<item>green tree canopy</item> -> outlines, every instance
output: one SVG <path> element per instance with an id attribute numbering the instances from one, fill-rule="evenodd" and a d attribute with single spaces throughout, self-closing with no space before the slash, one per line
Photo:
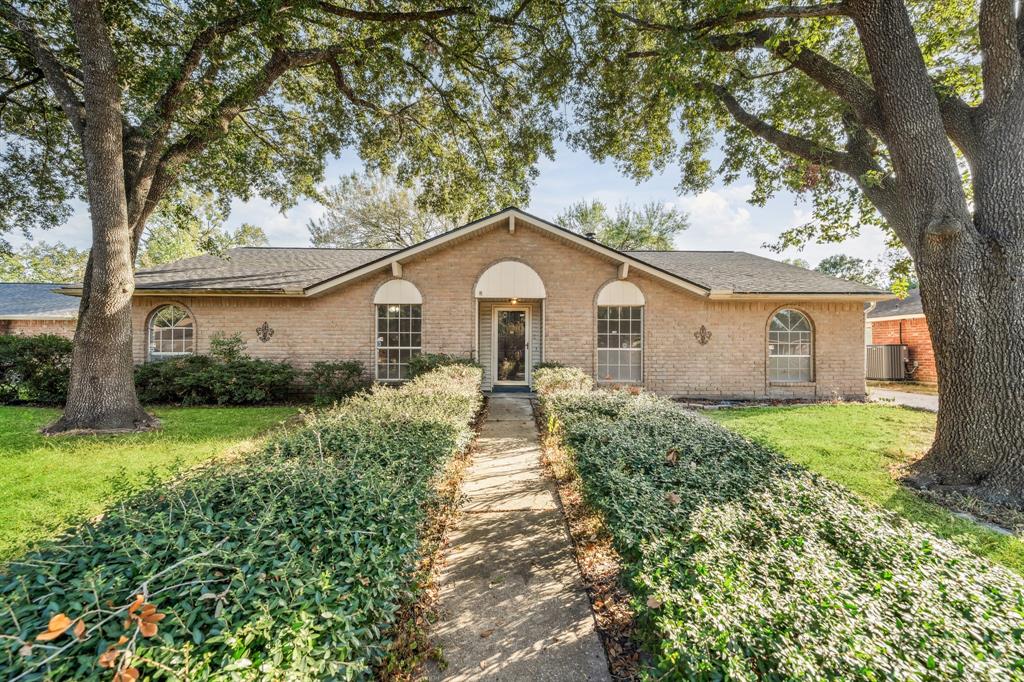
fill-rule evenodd
<path id="1" fill-rule="evenodd" d="M 308 222 L 311 243 L 318 247 L 355 248 L 398 248 L 410 246 L 455 227 L 458 222 L 446 215 L 434 213 L 430 208 L 425 208 L 424 194 L 413 187 L 399 183 L 392 177 L 373 172 L 364 174 L 353 174 L 342 177 L 338 183 L 323 192 L 321 201 L 326 208 L 325 216 Z"/>
<path id="2" fill-rule="evenodd" d="M 581 201 L 574 203 L 559 215 L 556 220 L 562 226 L 581 234 L 593 234 L 597 240 L 606 245 L 619 250 L 670 250 L 677 235 L 688 228 L 688 218 L 685 212 L 658 202 L 649 202 L 639 207 L 625 203 L 619 204 L 613 215 L 603 202 L 595 201 Z"/>
<path id="3" fill-rule="evenodd" d="M 15 250 L 0 257 L 0 282 L 73 283 L 80 283 L 83 278 L 88 258 L 88 251 L 68 246 L 60 242 L 53 243 L 41 242 L 27 243 Z"/>
<path id="4" fill-rule="evenodd" d="M 815 268 L 818 272 L 839 278 L 854 281 L 881 288 L 885 286 L 884 277 L 881 269 L 873 264 L 870 260 L 857 258 L 844 254 L 837 254 L 822 259 Z"/>

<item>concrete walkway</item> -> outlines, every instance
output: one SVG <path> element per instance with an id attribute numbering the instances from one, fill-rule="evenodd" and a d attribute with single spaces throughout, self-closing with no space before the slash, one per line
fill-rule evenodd
<path id="1" fill-rule="evenodd" d="M 440 577 L 440 621 L 434 625 L 433 640 L 441 649 L 443 665 L 430 665 L 428 680 L 483 680 L 545 682 L 610 679 L 607 662 L 581 580 L 552 484 L 542 476 L 538 436 L 528 398 L 496 395 L 489 400 L 489 410 L 478 441 L 478 449 L 464 485 L 464 513 L 450 537 L 445 567 Z"/>
<path id="2" fill-rule="evenodd" d="M 869 396 L 870 400 L 878 402 L 885 401 L 891 401 L 903 406 L 923 410 L 934 412 L 938 412 L 938 396 L 925 394 L 914 393 L 874 388 L 869 387 Z"/>

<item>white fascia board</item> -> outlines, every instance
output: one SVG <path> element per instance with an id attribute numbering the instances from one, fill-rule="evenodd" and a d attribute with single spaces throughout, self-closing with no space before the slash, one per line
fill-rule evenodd
<path id="1" fill-rule="evenodd" d="M 916 313 L 912 314 L 907 314 L 878 317 L 869 317 L 865 319 L 869 323 L 891 321 L 906 319 L 921 319 L 926 318 L 926 315 L 922 313 Z"/>
<path id="2" fill-rule="evenodd" d="M 304 293 L 308 296 L 314 296 L 347 282 L 385 267 L 389 267 L 391 262 L 399 260 L 405 261 L 423 252 L 445 244 L 466 235 L 514 217 L 520 217 L 525 221 L 571 242 L 597 252 L 619 262 L 628 262 L 632 268 L 676 285 L 702 297 L 708 296 L 708 290 L 684 279 L 669 274 L 622 253 L 535 217 L 527 215 L 515 209 L 508 209 L 480 221 L 468 224 L 435 238 L 407 248 L 374 262 L 307 288 Z"/>

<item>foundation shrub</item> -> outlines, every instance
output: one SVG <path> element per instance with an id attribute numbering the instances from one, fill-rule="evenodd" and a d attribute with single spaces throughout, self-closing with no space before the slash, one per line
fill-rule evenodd
<path id="1" fill-rule="evenodd" d="M 534 371 L 532 375 L 534 390 L 542 397 L 560 391 L 574 390 L 581 391 L 591 391 L 595 385 L 593 379 L 580 369 L 573 367 L 568 367 L 554 363 L 545 363 Z"/>
<path id="2" fill-rule="evenodd" d="M 778 453 L 748 441 L 702 417 L 647 394 L 558 392 L 547 394 L 543 403 L 550 422 L 578 470 L 586 502 L 601 514 L 624 563 L 624 578 L 635 599 L 638 627 L 650 657 L 651 677 L 668 680 L 957 679 L 984 680 L 1024 680 L 1024 583 L 1017 576 L 886 511 L 864 505 L 845 489 L 788 462 Z"/>
<path id="3" fill-rule="evenodd" d="M 459 365 L 471 367 L 481 367 L 474 359 L 468 357 L 438 353 L 421 353 L 410 358 L 409 363 L 409 374 L 410 378 L 414 378 L 420 375 L 441 367 L 453 365 Z"/>
<path id="4" fill-rule="evenodd" d="M 0 569 L 0 635 L 0 679 L 109 679 L 113 672 L 101 668 L 99 656 L 115 650 L 114 666 L 137 668 L 145 679 L 372 679 L 374 668 L 387 657 L 398 612 L 420 595 L 421 532 L 431 511 L 441 502 L 435 484 L 445 465 L 472 439 L 472 422 L 480 406 L 480 370 L 453 366 L 421 377 L 397 389 L 379 388 L 311 419 L 293 432 L 275 438 L 257 453 L 202 468 L 114 505 L 106 515 Z M 128 607 L 138 593 L 164 617 L 147 637 Z M 84 623 L 83 640 L 76 639 L 74 624 L 49 643 L 35 640 L 58 613 Z"/>
<path id="5" fill-rule="evenodd" d="M 312 393 L 314 401 L 317 405 L 329 405 L 349 397 L 366 388 L 368 384 L 365 369 L 362 363 L 358 361 L 348 361 L 344 362 L 315 362 L 305 374 L 304 379 L 308 391 Z"/>
<path id="6" fill-rule="evenodd" d="M 34 336 L 0 335 L 0 404 L 24 402 L 42 405 L 63 405 L 69 384 L 72 347 L 71 341 L 59 336 L 46 334 Z"/>

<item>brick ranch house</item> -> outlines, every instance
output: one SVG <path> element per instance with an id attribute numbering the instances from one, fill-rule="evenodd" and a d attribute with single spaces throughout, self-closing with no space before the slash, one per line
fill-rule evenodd
<path id="1" fill-rule="evenodd" d="M 69 339 L 73 338 L 77 323 L 78 311 L 78 301 L 61 294 L 59 290 L 65 284 L 35 283 L 0 283 L 0 334 L 28 335 L 55 334 Z"/>
<path id="2" fill-rule="evenodd" d="M 935 359 L 928 324 L 923 309 L 919 289 L 913 289 L 905 299 L 888 300 L 879 302 L 866 316 L 868 343 L 873 345 L 894 344 L 906 345 L 908 348 L 910 367 L 914 369 L 910 375 L 911 380 L 927 383 L 937 383 Z"/>
<path id="3" fill-rule="evenodd" d="M 473 356 L 484 366 L 486 390 L 522 390 L 530 385 L 532 370 L 543 361 L 581 367 L 604 383 L 636 384 L 667 395 L 729 399 L 865 397 L 864 303 L 890 297 L 882 291 L 741 252 L 620 252 L 512 207 L 406 249 L 235 248 L 223 257 L 201 256 L 138 272 L 133 303 L 134 352 L 137 363 L 208 350 L 213 333 L 241 334 L 254 357 L 288 361 L 301 368 L 322 360 L 360 360 L 377 381 L 405 379 L 410 356 L 423 352 Z"/>

